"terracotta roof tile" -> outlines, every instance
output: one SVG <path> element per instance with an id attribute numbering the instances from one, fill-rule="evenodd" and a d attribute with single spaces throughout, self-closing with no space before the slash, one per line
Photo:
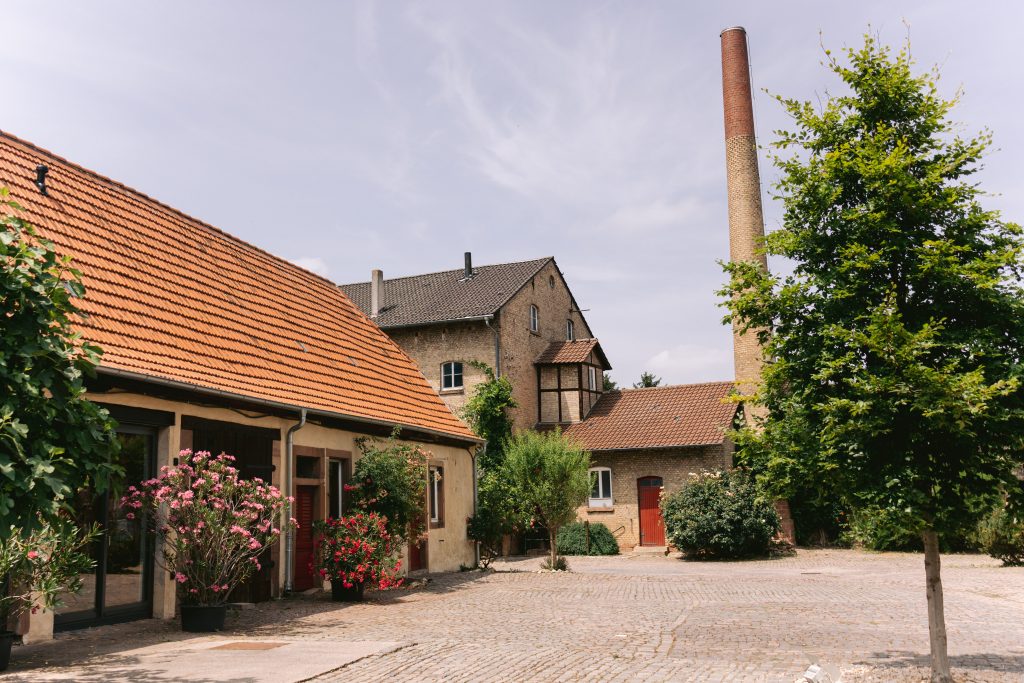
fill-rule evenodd
<path id="1" fill-rule="evenodd" d="M 88 292 L 80 307 L 86 315 L 77 325 L 86 338 L 103 347 L 103 367 L 323 412 L 435 431 L 462 439 L 475 437 L 432 390 L 413 361 L 350 301 L 333 283 L 115 182 L 84 169 L 0 131 L 0 182 L 25 209 L 23 215 L 62 251 L 72 255 Z M 49 166 L 47 197 L 34 187 L 35 167 L 41 163 Z"/>
<path id="2" fill-rule="evenodd" d="M 603 395 L 583 422 L 573 424 L 565 429 L 564 433 L 577 440 L 590 451 L 657 448 L 718 444 L 722 442 L 724 432 L 730 427 L 738 406 L 727 399 L 733 388 L 732 382 L 709 383 L 611 391 Z"/>
<path id="3" fill-rule="evenodd" d="M 561 341 L 551 342 L 547 348 L 537 357 L 535 364 L 546 365 L 575 364 L 586 362 L 592 351 L 595 351 L 605 370 L 610 370 L 611 367 L 597 339 L 590 338 L 567 341 Z"/>

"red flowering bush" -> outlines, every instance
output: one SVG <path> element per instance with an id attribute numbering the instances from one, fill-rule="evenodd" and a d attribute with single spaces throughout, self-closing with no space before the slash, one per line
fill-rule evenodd
<path id="1" fill-rule="evenodd" d="M 287 500 L 278 489 L 258 478 L 247 480 L 241 479 L 230 455 L 211 456 L 207 451 L 194 453 L 187 449 L 180 452 L 179 465 L 162 468 L 158 477 L 130 487 L 120 503 L 130 510 L 125 516 L 130 519 L 144 510 L 153 525 L 153 530 L 163 542 L 163 567 L 174 575 L 182 602 L 191 605 L 217 605 L 225 602 L 230 591 L 260 568 L 259 555 L 282 534 L 277 524 Z"/>
<path id="2" fill-rule="evenodd" d="M 386 518 L 371 512 L 344 517 L 315 521 L 313 527 L 316 534 L 314 557 L 310 568 L 313 573 L 332 582 L 340 581 L 345 588 L 352 588 L 361 584 L 374 583 L 382 590 L 400 585 L 402 581 L 397 575 L 400 568 L 397 539 L 387 530 Z"/>

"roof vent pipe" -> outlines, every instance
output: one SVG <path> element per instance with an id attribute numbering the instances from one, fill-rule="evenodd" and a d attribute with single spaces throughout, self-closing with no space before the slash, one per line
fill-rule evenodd
<path id="1" fill-rule="evenodd" d="M 370 317 L 375 320 L 379 315 L 382 303 L 383 275 L 382 270 L 378 269 L 373 269 L 371 273 L 370 293 L 371 297 L 371 312 Z"/>
<path id="2" fill-rule="evenodd" d="M 43 195 L 48 195 L 46 184 L 46 176 L 49 170 L 47 166 L 43 165 L 37 165 L 36 172 L 37 176 L 35 182 L 35 184 L 39 190 Z"/>
<path id="3" fill-rule="evenodd" d="M 464 278 L 468 280 L 473 277 L 472 258 L 471 252 L 466 251 L 464 255 L 465 260 L 464 271 Z"/>

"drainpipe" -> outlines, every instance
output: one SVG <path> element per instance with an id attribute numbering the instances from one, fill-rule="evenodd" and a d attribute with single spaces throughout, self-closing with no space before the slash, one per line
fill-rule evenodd
<path id="1" fill-rule="evenodd" d="M 477 457 L 477 450 L 472 450 L 466 449 L 469 450 L 472 464 L 473 488 L 473 515 L 476 516 L 478 512 L 478 480 Z M 474 541 L 474 566 L 479 567 L 480 563 L 480 541 Z M 486 440 L 483 446 L 485 451 L 487 447 Z"/>
<path id="2" fill-rule="evenodd" d="M 305 426 L 307 418 L 307 408 L 301 408 L 299 422 L 291 426 L 286 433 L 284 471 L 285 493 L 286 499 L 290 499 L 294 494 L 293 476 L 294 468 L 294 433 Z M 293 588 L 294 572 L 294 527 L 289 524 L 285 535 L 285 581 L 284 590 L 285 594 L 291 593 Z M 289 522 L 292 517 L 292 505 L 287 501 L 284 510 L 285 522 Z"/>
<path id="3" fill-rule="evenodd" d="M 491 325 L 491 321 L 494 319 L 494 315 L 490 315 L 483 318 L 486 325 L 493 333 L 495 341 L 495 376 L 500 378 L 501 374 L 500 341 L 500 333 L 499 329 Z"/>

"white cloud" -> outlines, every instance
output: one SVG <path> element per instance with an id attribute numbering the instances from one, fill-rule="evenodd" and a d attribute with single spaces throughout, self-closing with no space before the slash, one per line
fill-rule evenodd
<path id="1" fill-rule="evenodd" d="M 731 347 L 714 347 L 685 343 L 662 350 L 650 358 L 645 365 L 646 368 L 663 377 L 667 384 L 678 384 L 698 382 L 731 380 L 734 375 Z"/>
<path id="2" fill-rule="evenodd" d="M 329 268 L 325 260 L 319 257 L 304 257 L 291 260 L 294 264 L 321 276 L 326 277 L 329 272 Z"/>

